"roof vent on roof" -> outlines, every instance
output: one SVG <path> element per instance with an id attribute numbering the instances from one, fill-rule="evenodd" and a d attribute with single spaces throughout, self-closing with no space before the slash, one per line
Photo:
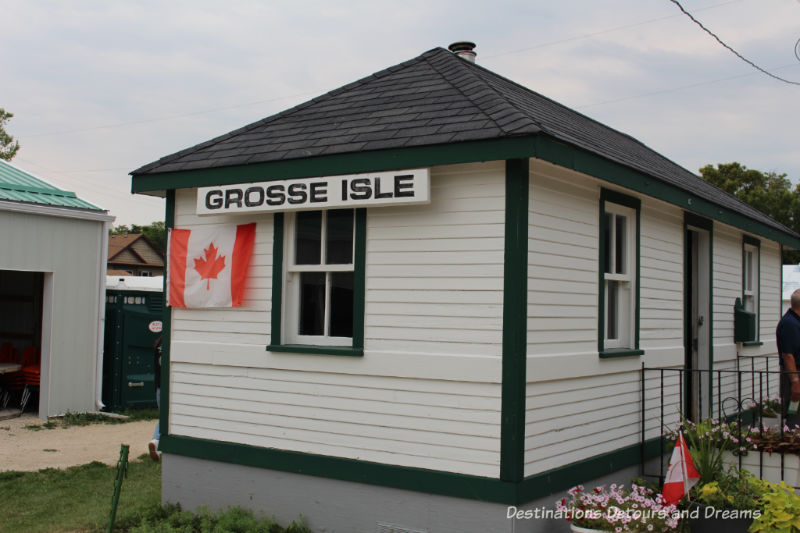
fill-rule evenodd
<path id="1" fill-rule="evenodd" d="M 460 41 L 451 44 L 448 48 L 450 51 L 462 58 L 472 63 L 475 63 L 476 53 L 474 50 L 476 46 L 475 43 L 467 41 Z"/>

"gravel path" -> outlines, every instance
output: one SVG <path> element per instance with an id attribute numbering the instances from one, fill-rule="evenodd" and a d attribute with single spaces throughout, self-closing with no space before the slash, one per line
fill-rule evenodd
<path id="1" fill-rule="evenodd" d="M 156 421 L 142 421 L 119 424 L 96 424 L 85 426 L 36 430 L 26 429 L 25 426 L 37 426 L 46 422 L 31 413 L 18 418 L 0 420 L 0 471 L 34 471 L 44 468 L 63 468 L 98 461 L 108 464 L 116 464 L 119 458 L 121 443 L 130 445 L 129 458 L 134 459 L 147 452 L 147 445 L 152 436 Z"/>

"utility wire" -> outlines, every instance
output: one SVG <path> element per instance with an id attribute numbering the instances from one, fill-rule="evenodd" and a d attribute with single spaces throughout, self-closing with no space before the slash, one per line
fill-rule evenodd
<path id="1" fill-rule="evenodd" d="M 558 40 L 540 43 L 529 47 L 496 53 L 491 55 L 480 55 L 481 61 L 511 54 L 516 54 L 536 49 L 598 36 L 653 23 L 679 17 L 682 15 L 669 15 L 656 18 L 649 19 L 618 26 L 580 35 L 576 35 Z M 739 2 L 743 0 L 731 0 L 729 1 L 720 3 L 696 9 L 696 11 L 703 11 Z"/>
<path id="2" fill-rule="evenodd" d="M 714 33 L 705 27 L 700 21 L 695 18 L 676 0 L 669 0 L 673 3 L 688 17 L 696 24 L 713 38 L 721 45 L 743 61 L 750 65 L 757 70 L 775 79 L 788 84 L 796 85 L 800 85 L 800 82 L 791 81 L 778 76 L 760 67 L 740 54 L 740 53 L 724 42 Z"/>
<path id="3" fill-rule="evenodd" d="M 629 100 L 669 93 L 711 84 L 759 75 L 755 72 L 747 72 L 749 73 L 726 77 L 713 79 L 695 83 L 644 93 L 608 100 L 600 101 L 592 103 L 575 106 L 575 109 L 582 109 L 597 106 L 616 103 Z M 775 70 L 779 70 L 797 66 L 792 64 L 772 68 Z"/>

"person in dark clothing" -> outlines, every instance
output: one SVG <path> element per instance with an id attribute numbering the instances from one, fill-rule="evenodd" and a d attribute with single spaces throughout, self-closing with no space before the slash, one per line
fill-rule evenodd
<path id="1" fill-rule="evenodd" d="M 162 342 L 161 336 L 156 341 L 154 348 L 154 364 L 155 378 L 156 400 L 160 412 L 160 390 L 161 368 Z M 152 440 L 149 442 L 148 446 L 150 457 L 156 462 L 160 461 L 161 452 L 158 449 L 160 437 L 160 421 L 156 424 Z"/>
<path id="2" fill-rule="evenodd" d="M 797 370 L 800 366 L 800 288 L 792 293 L 790 301 L 790 307 L 779 322 L 776 331 L 776 337 L 781 369 L 781 395 L 785 417 L 785 424 L 792 428 L 796 424 L 800 425 L 800 414 L 787 412 L 789 403 L 795 401 L 800 401 L 800 375 Z"/>

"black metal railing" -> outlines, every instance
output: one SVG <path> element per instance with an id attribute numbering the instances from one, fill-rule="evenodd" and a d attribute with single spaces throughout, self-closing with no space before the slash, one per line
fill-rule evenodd
<path id="1" fill-rule="evenodd" d="M 666 453 L 671 445 L 667 437 L 670 429 L 676 429 L 684 419 L 696 422 L 709 418 L 714 418 L 729 422 L 738 421 L 739 439 L 746 439 L 754 426 L 763 432 L 765 425 L 765 406 L 772 405 L 775 409 L 781 439 L 785 428 L 784 410 L 780 398 L 780 385 L 782 373 L 777 357 L 773 356 L 741 357 L 731 362 L 735 368 L 703 369 L 691 369 L 671 367 L 661 368 L 641 367 L 641 465 L 643 477 L 658 479 L 662 484 L 665 474 L 665 466 L 669 459 Z M 757 460 L 758 471 L 754 472 L 762 479 L 765 474 L 765 450 L 752 450 L 738 455 L 739 467 L 742 467 L 744 455 Z M 798 478 L 786 479 L 786 462 L 783 453 L 779 452 L 780 478 L 792 485 L 800 484 Z M 658 457 L 658 472 L 647 471 L 648 458 Z M 753 461 L 749 460 L 748 464 L 751 470 Z"/>

